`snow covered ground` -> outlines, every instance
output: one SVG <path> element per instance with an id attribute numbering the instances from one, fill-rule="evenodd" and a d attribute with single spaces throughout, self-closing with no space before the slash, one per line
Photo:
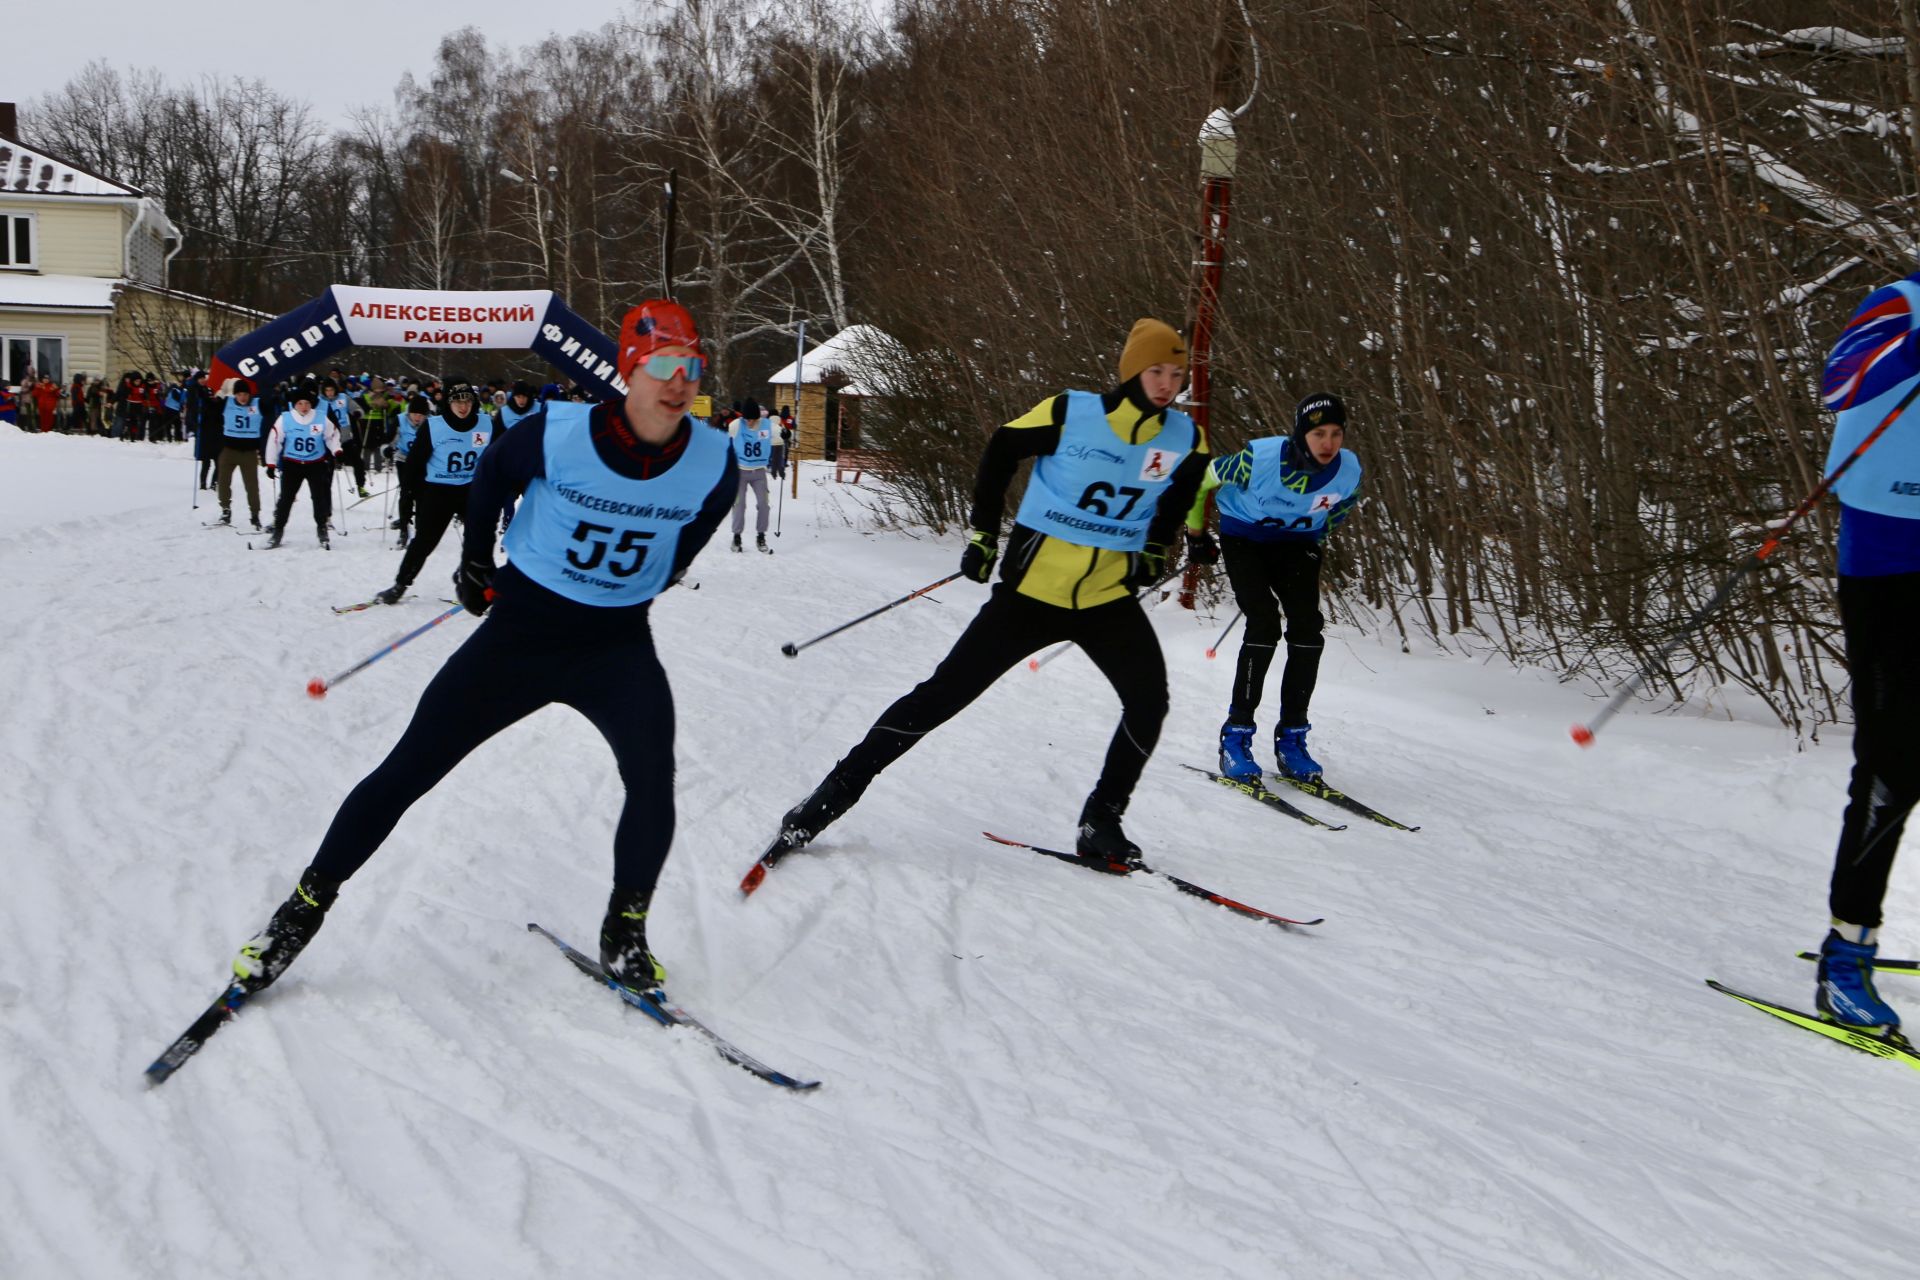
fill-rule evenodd
<path id="1" fill-rule="evenodd" d="M 475 623 L 459 617 L 316 703 L 302 691 L 437 612 L 455 550 L 443 545 L 410 602 L 340 617 L 327 609 L 385 586 L 397 561 L 367 503 L 323 554 L 303 516 L 272 556 L 186 510 L 185 450 L 0 431 L 0 1277 L 1445 1277 L 1892 1274 L 1920 1249 L 1908 1203 L 1920 1081 L 1709 992 L 1706 975 L 1807 1003 L 1813 970 L 1792 953 L 1817 942 L 1848 759 L 1844 732 L 1804 752 L 1779 728 L 1693 715 L 1625 715 L 1585 754 L 1564 732 L 1596 704 L 1540 675 L 1334 631 L 1316 707 L 1315 745 L 1337 783 L 1425 831 L 1311 831 L 1180 768 L 1209 760 L 1230 668 L 1202 655 L 1222 621 L 1158 607 L 1174 707 L 1128 825 L 1163 867 L 1275 911 L 1326 915 L 1320 929 L 1285 932 L 1178 895 L 1159 880 L 1110 880 L 980 839 L 980 830 L 1065 843 L 1118 707 L 1082 656 L 1014 673 L 880 780 L 862 805 L 746 902 L 734 887 L 777 821 L 890 700 L 928 672 L 985 594 L 961 583 L 787 661 L 777 650 L 952 570 L 957 543 L 861 531 L 831 480 L 809 473 L 771 558 L 713 547 L 654 614 L 679 711 L 679 834 L 653 931 L 680 1001 L 777 1066 L 827 1081 L 803 1097 L 767 1086 L 590 987 L 524 925 L 536 919 L 590 947 L 605 900 L 620 786 L 598 736 L 572 712 L 552 708 L 490 743 L 417 807 L 344 895 L 302 961 L 160 1090 L 140 1070 L 218 991 L 230 955 L 283 898 L 345 792 L 395 741 L 424 682 Z M 1889 954 L 1920 946 L 1912 868 L 1889 897 Z M 495 782 L 525 764 L 529 790 Z"/>

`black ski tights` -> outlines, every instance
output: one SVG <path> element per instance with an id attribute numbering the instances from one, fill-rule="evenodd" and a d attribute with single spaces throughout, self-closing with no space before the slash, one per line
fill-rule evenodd
<path id="1" fill-rule="evenodd" d="M 1284 612 L 1288 655 L 1282 677 L 1280 727 L 1306 726 L 1322 653 L 1324 620 L 1318 605 L 1321 544 L 1303 541 L 1263 542 L 1223 535 L 1221 542 L 1223 559 L 1237 604 L 1245 615 L 1246 627 L 1237 662 L 1228 719 L 1236 724 L 1254 724 L 1268 669 L 1282 635 L 1282 618 Z"/>
<path id="2" fill-rule="evenodd" d="M 428 685 L 406 730 L 384 761 L 355 787 L 337 813 L 312 863 L 327 878 L 345 881 L 375 852 L 410 806 L 440 782 L 460 761 L 493 735 L 553 702 L 570 706 L 587 718 L 612 748 L 627 797 L 614 836 L 614 881 L 623 887 L 650 892 L 666 857 L 674 833 L 673 772 L 674 712 L 668 683 L 643 619 L 616 639 L 588 636 L 537 615 L 529 619 L 499 612 L 487 618 Z M 473 777 L 466 781 L 476 808 L 511 802 L 511 777 Z"/>
<path id="3" fill-rule="evenodd" d="M 1913 649 L 1915 635 L 1920 633 L 1920 572 L 1864 578 L 1843 576 L 1839 580 L 1838 597 L 1853 688 L 1855 762 L 1830 889 L 1830 911 L 1834 918 L 1860 926 L 1877 927 L 1882 923 L 1882 899 L 1909 811 L 1920 796 L 1920 755 L 1909 738 L 1920 715 L 1920 671 Z"/>
<path id="4" fill-rule="evenodd" d="M 1168 707 L 1166 671 L 1160 646 L 1141 606 L 1131 597 L 1079 611 L 1035 601 L 1002 582 L 932 675 L 888 708 L 861 741 L 835 766 L 834 775 L 857 796 L 875 777 L 932 731 L 965 708 L 1011 667 L 1038 650 L 1063 641 L 1075 642 L 1116 689 L 1122 704 L 1121 720 L 1111 739 L 1093 797 L 1123 810 L 1157 741 Z"/>

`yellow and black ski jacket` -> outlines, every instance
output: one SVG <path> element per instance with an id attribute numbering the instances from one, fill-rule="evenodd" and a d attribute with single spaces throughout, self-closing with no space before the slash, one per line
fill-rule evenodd
<path id="1" fill-rule="evenodd" d="M 1000 579 L 1030 598 L 1063 608 L 1084 609 L 1129 596 L 1125 583 L 1133 560 L 1132 553 L 1085 546 L 1015 523 L 1001 559 Z M 1048 398 L 1026 414 L 1000 427 L 991 438 L 980 463 L 969 524 L 974 529 L 996 535 L 1004 512 L 1005 493 L 1021 460 L 1052 454 L 1060 442 L 1068 401 L 1064 394 Z M 1195 496 L 1210 458 L 1205 431 L 1197 429 L 1197 447 L 1178 464 L 1168 488 L 1160 495 L 1147 535 L 1147 542 L 1168 547 Z M 1118 439 L 1131 445 L 1151 442 L 1164 427 L 1165 410 L 1151 406 L 1131 383 L 1101 396 L 1108 424 Z"/>

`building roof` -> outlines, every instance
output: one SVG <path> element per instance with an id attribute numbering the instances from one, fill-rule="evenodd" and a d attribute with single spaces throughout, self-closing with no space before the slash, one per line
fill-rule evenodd
<path id="1" fill-rule="evenodd" d="M 178 300 L 237 315 L 256 323 L 273 318 L 269 313 L 203 296 L 114 277 L 96 277 L 49 274 L 18 274 L 0 271 L 0 310 L 19 309 L 89 313 L 108 313 L 112 311 L 118 294 L 126 289 Z"/>
<path id="2" fill-rule="evenodd" d="M 819 385 L 830 370 L 852 380 L 841 389 L 843 394 L 858 396 L 884 394 L 882 387 L 886 368 L 905 359 L 905 349 L 892 337 L 874 326 L 853 324 L 806 353 L 803 361 L 791 363 L 766 379 L 771 386 L 792 386 L 798 376 L 803 385 Z"/>
<path id="3" fill-rule="evenodd" d="M 15 308 L 105 313 L 112 311 L 115 294 L 124 281 L 118 278 L 67 275 L 0 272 L 0 309 Z"/>
<path id="4" fill-rule="evenodd" d="M 246 317 L 255 321 L 267 321 L 275 318 L 272 313 L 168 287 L 160 287 L 132 280 L 113 280 L 116 285 L 161 297 L 174 299 Z"/>
<path id="5" fill-rule="evenodd" d="M 143 194 L 139 189 L 98 175 L 12 138 L 0 137 L 0 194 L 14 193 L 138 198 Z"/>

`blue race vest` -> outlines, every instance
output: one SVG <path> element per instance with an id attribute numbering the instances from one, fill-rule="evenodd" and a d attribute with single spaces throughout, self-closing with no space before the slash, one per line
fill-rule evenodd
<path id="1" fill-rule="evenodd" d="M 257 405 L 251 403 L 244 407 L 229 399 L 225 405 L 222 431 L 225 437 L 235 439 L 257 440 L 261 436 L 263 427 L 261 413 Z"/>
<path id="2" fill-rule="evenodd" d="M 769 466 L 775 434 L 771 421 L 764 416 L 754 421 L 741 420 L 731 440 L 737 467 L 741 470 L 761 469 Z"/>
<path id="3" fill-rule="evenodd" d="M 278 424 L 282 434 L 282 461 L 306 463 L 320 460 L 327 452 L 326 433 L 331 421 L 324 411 L 317 409 L 311 423 L 301 424 L 290 410 L 282 414 Z"/>
<path id="4" fill-rule="evenodd" d="M 1331 465 L 1332 475 L 1309 491 L 1289 487 L 1283 480 L 1283 470 L 1288 471 L 1296 486 L 1325 475 L 1325 470 L 1312 476 L 1284 465 L 1290 441 L 1286 436 L 1256 439 L 1249 446 L 1253 460 L 1247 487 L 1224 485 L 1215 493 L 1222 534 L 1260 539 L 1262 535 L 1280 531 L 1317 536 L 1323 532 L 1336 506 L 1359 489 L 1362 465 L 1353 451 L 1343 448 Z"/>
<path id="5" fill-rule="evenodd" d="M 407 455 L 420 428 L 415 426 L 410 415 L 402 413 L 396 429 L 395 449 L 397 453 L 403 456 Z"/>
<path id="6" fill-rule="evenodd" d="M 1915 401 L 1848 471 L 1833 490 L 1845 506 L 1883 515 L 1920 519 L 1920 400 Z M 1920 380 L 1920 372 L 1893 385 L 1874 399 L 1838 412 L 1834 434 L 1826 460 L 1826 470 L 1829 474 L 1866 438 Z M 1904 294 L 1916 314 L 1920 314 L 1920 286 L 1903 279 L 1892 286 Z"/>
<path id="7" fill-rule="evenodd" d="M 526 418 L 541 411 L 542 405 L 538 400 L 533 401 L 529 409 L 522 411 L 515 409 L 510 396 L 508 401 L 499 407 L 497 422 L 501 430 L 509 429 Z"/>
<path id="8" fill-rule="evenodd" d="M 693 520 L 725 470 L 729 442 L 722 432 L 695 425 L 682 457 L 662 475 L 645 482 L 621 476 L 599 459 L 589 434 L 590 404 L 550 403 L 544 435 L 544 475 L 529 484 L 504 540 L 513 566 L 539 584 L 571 600 L 595 606 L 628 606 L 649 600 L 666 588 L 682 528 Z"/>
<path id="9" fill-rule="evenodd" d="M 477 414 L 471 429 L 463 430 L 452 425 L 443 417 L 430 418 L 423 429 L 431 451 L 426 466 L 426 481 L 438 485 L 465 485 L 470 483 L 481 454 L 491 439 L 492 429 L 490 420 Z"/>
<path id="10" fill-rule="evenodd" d="M 1121 440 L 1110 426 L 1098 394 L 1067 391 L 1067 409 L 1057 448 L 1037 460 L 1016 517 L 1018 523 L 1076 545 L 1124 551 L 1141 550 L 1159 497 L 1168 486 L 1179 463 L 1194 448 L 1199 436 L 1191 417 L 1168 408 L 1160 433 L 1147 444 L 1131 445 Z"/>

